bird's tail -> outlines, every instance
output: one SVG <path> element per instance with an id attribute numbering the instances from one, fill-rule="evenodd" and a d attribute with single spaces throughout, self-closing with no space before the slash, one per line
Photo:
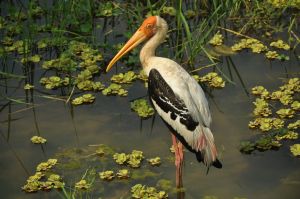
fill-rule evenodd
<path id="1" fill-rule="evenodd" d="M 214 138 L 210 128 L 204 127 L 202 127 L 202 133 L 197 141 L 197 146 L 198 152 L 197 150 L 196 156 L 198 161 L 203 161 L 204 164 L 209 167 L 210 166 L 212 165 L 216 167 L 217 168 L 222 168 L 222 164 L 221 163 L 217 158 L 217 151 L 216 147 L 214 143 Z"/>

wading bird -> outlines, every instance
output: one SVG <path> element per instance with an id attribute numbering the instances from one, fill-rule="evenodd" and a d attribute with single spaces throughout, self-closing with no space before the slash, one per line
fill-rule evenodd
<path id="1" fill-rule="evenodd" d="M 211 122 L 212 120 L 207 100 L 203 91 L 199 84 L 178 64 L 172 60 L 165 58 L 155 56 L 155 49 L 165 40 L 168 30 L 168 26 L 165 20 L 158 16 L 151 16 L 146 19 L 140 27 L 119 52 L 115 56 L 110 62 L 106 69 L 106 72 L 110 70 L 113 65 L 125 54 L 147 39 L 147 41 L 140 52 L 140 60 L 144 71 L 148 77 L 148 89 L 150 100 L 157 112 L 172 132 L 172 140 L 175 151 L 175 165 L 181 176 L 183 157 L 182 144 L 192 152 L 196 154 L 197 160 L 204 163 L 208 168 L 212 165 L 218 168 L 223 166 L 217 158 L 217 150 L 214 141 L 213 135 L 210 129 Z M 176 171 L 176 183 L 178 187 L 178 176 Z"/>

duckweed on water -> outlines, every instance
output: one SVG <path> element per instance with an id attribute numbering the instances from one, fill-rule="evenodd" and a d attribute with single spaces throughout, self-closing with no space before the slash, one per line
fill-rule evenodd
<path id="1" fill-rule="evenodd" d="M 241 41 L 235 44 L 231 47 L 233 51 L 239 51 L 243 49 L 251 49 L 253 53 L 260 53 L 267 50 L 268 49 L 267 46 L 266 46 L 258 40 L 256 39 L 251 38 L 249 39 L 241 39 Z"/>
<path id="2" fill-rule="evenodd" d="M 159 191 L 155 189 L 157 188 L 152 187 L 148 187 L 144 185 L 140 184 L 137 184 L 132 187 L 131 188 L 132 198 L 140 199 L 143 198 L 152 198 L 163 199 L 168 198 L 168 194 L 164 191 Z"/>
<path id="3" fill-rule="evenodd" d="M 161 163 L 161 158 L 159 157 L 154 157 L 156 158 L 151 158 L 146 160 L 148 161 L 150 165 L 155 166 L 159 166 Z"/>
<path id="4" fill-rule="evenodd" d="M 40 62 L 41 58 L 40 55 L 33 55 L 35 56 L 27 57 L 28 58 L 23 58 L 21 59 L 21 63 L 24 64 L 29 62 L 36 63 Z"/>
<path id="5" fill-rule="evenodd" d="M 223 38 L 222 33 L 221 35 L 218 31 L 209 42 L 209 44 L 216 46 L 219 46 L 223 44 Z"/>
<path id="6" fill-rule="evenodd" d="M 81 96 L 73 99 L 72 102 L 73 105 L 79 105 L 85 103 L 93 103 L 95 99 L 95 97 L 91 94 L 85 94 Z"/>
<path id="7" fill-rule="evenodd" d="M 240 148 L 241 152 L 246 153 L 250 153 L 254 150 L 260 150 L 262 151 L 277 148 L 283 145 L 278 141 L 289 139 L 293 140 L 298 138 L 298 133 L 293 131 L 299 128 L 300 124 L 299 119 L 294 122 L 289 122 L 289 118 L 290 119 L 296 116 L 296 111 L 299 111 L 299 102 L 294 100 L 293 98 L 298 96 L 300 85 L 299 78 L 291 78 L 282 86 L 280 86 L 280 89 L 269 94 L 269 92 L 262 86 L 257 86 L 252 89 L 252 94 L 260 96 L 262 98 L 257 98 L 255 102 L 254 101 L 255 107 L 253 113 L 256 118 L 248 123 L 249 128 L 257 128 L 264 132 L 269 132 L 267 136 L 263 136 L 254 142 L 242 142 Z M 273 114 L 267 101 L 265 101 L 269 99 L 275 100 L 271 106 L 273 108 L 278 108 L 275 112 L 280 118 L 268 117 Z M 281 103 L 274 104 L 279 101 Z"/>
<path id="8" fill-rule="evenodd" d="M 267 51 L 265 54 L 265 56 L 269 59 L 278 59 L 279 58 L 279 54 L 275 51 Z"/>
<path id="9" fill-rule="evenodd" d="M 78 189 L 84 189 L 85 190 L 90 188 L 91 186 L 92 185 L 88 184 L 86 180 L 83 179 L 79 181 L 80 182 L 75 183 L 75 188 Z"/>
<path id="10" fill-rule="evenodd" d="M 300 126 L 300 120 L 295 121 L 297 122 L 291 123 L 287 126 L 288 129 L 292 129 L 295 130 L 299 128 Z"/>
<path id="11" fill-rule="evenodd" d="M 107 180 L 108 181 L 112 180 L 115 176 L 113 171 L 109 170 L 108 171 L 100 172 L 99 173 L 100 178 L 103 180 Z"/>
<path id="12" fill-rule="evenodd" d="M 256 116 L 266 116 L 264 117 L 271 115 L 272 113 L 270 107 L 269 109 L 269 105 L 264 99 L 258 98 L 257 98 L 255 102 L 252 103 L 255 105 L 255 110 L 254 108 L 253 114 Z"/>
<path id="13" fill-rule="evenodd" d="M 118 95 L 123 97 L 128 95 L 128 91 L 122 88 L 122 86 L 118 84 L 112 83 L 111 85 L 103 90 L 102 89 L 102 94 L 105 95 Z"/>
<path id="14" fill-rule="evenodd" d="M 61 189 L 60 188 L 64 187 L 64 183 L 62 182 L 62 178 L 58 175 L 53 173 L 49 174 L 47 179 L 46 181 L 42 181 L 45 175 L 46 177 L 45 171 L 49 172 L 50 169 L 57 163 L 57 159 L 49 159 L 47 160 L 49 161 L 40 163 L 37 167 L 36 172 L 33 176 L 29 176 L 28 180 L 27 178 L 27 182 L 22 188 L 22 190 L 26 192 L 36 192 L 39 190 L 43 190 L 47 191 L 53 188 Z"/>
<path id="15" fill-rule="evenodd" d="M 225 82 L 218 74 L 214 72 L 211 72 L 202 77 L 200 77 L 197 75 L 193 75 L 194 79 L 199 82 L 199 81 L 202 82 L 207 82 L 209 85 L 210 86 L 214 88 L 221 88 L 225 87 Z"/>
<path id="16" fill-rule="evenodd" d="M 45 86 L 46 89 L 55 89 L 62 86 L 66 86 L 70 84 L 69 83 L 70 79 L 67 77 L 66 77 L 63 79 L 57 76 L 53 76 L 49 77 L 44 77 L 40 79 L 40 83 Z"/>
<path id="17" fill-rule="evenodd" d="M 154 114 L 155 112 L 153 108 L 148 104 L 147 100 L 143 99 L 139 99 L 137 100 L 136 100 L 132 102 L 131 103 L 131 109 L 137 113 L 140 117 L 144 118 L 148 118 Z"/>
<path id="18" fill-rule="evenodd" d="M 34 88 L 34 86 L 30 84 L 27 83 L 26 85 L 25 83 L 24 90 L 30 90 Z"/>
<path id="19" fill-rule="evenodd" d="M 299 155 L 300 157 L 300 144 L 295 144 L 291 146 L 290 145 L 290 150 L 293 155 L 298 157 Z"/>
<path id="20" fill-rule="evenodd" d="M 120 73 L 116 75 L 113 75 L 111 78 L 111 80 L 112 82 L 122 84 L 126 83 L 128 84 L 133 82 L 131 81 L 134 81 L 137 77 L 137 76 L 133 71 L 129 71 L 125 73 Z"/>
<path id="21" fill-rule="evenodd" d="M 48 141 L 44 138 L 39 136 L 34 136 L 31 138 L 31 142 L 35 144 L 43 144 L 47 142 Z"/>
<path id="22" fill-rule="evenodd" d="M 285 109 L 281 109 L 275 112 L 279 115 L 280 118 L 293 118 L 295 113 L 296 112 L 292 109 L 289 108 Z"/>
<path id="23" fill-rule="evenodd" d="M 280 49 L 287 50 L 291 49 L 290 48 L 290 46 L 282 41 L 283 40 L 279 40 L 275 42 L 271 42 L 270 46 Z"/>
<path id="24" fill-rule="evenodd" d="M 100 82 L 94 82 L 90 80 L 84 80 L 86 81 L 82 81 L 77 84 L 78 89 L 86 91 L 92 91 L 90 90 L 96 91 L 100 91 L 104 89 L 106 87 Z"/>
<path id="25" fill-rule="evenodd" d="M 118 171 L 116 175 L 119 179 L 128 179 L 130 176 L 130 172 L 126 169 L 122 169 Z"/>
<path id="26" fill-rule="evenodd" d="M 127 159 L 127 155 L 124 153 L 115 153 L 113 156 L 113 158 L 117 164 L 118 164 L 122 165 L 126 163 Z"/>

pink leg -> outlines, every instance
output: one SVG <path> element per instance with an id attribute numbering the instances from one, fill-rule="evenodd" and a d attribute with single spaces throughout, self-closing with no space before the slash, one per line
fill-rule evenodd
<path id="1" fill-rule="evenodd" d="M 183 153 L 182 146 L 181 142 L 177 141 L 176 137 L 172 134 L 172 140 L 175 152 L 175 157 L 176 175 L 176 187 L 178 188 L 182 188 L 182 173 L 183 157 Z"/>

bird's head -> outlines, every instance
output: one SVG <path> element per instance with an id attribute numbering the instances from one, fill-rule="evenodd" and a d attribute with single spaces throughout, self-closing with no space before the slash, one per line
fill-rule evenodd
<path id="1" fill-rule="evenodd" d="M 142 24 L 139 28 L 134 34 L 127 42 L 123 47 L 115 56 L 110 62 L 106 69 L 106 72 L 108 72 L 117 61 L 124 55 L 131 50 L 144 41 L 147 40 L 152 37 L 156 33 L 157 29 L 157 21 L 158 17 L 156 16 L 151 16 L 147 18 L 146 18 Z"/>

